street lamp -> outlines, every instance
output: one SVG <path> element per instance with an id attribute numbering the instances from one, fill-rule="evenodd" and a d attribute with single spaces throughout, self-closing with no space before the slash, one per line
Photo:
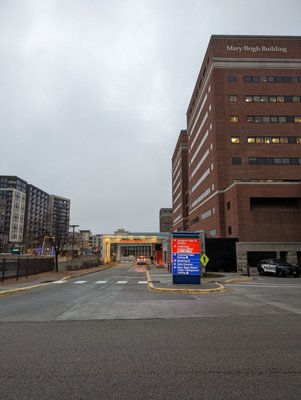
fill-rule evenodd
<path id="1" fill-rule="evenodd" d="M 1 216 L 2 232 L 2 250 L 3 254 L 5 251 L 4 247 L 5 235 L 5 221 L 4 216 L 5 218 L 5 213 L 6 212 L 2 211 Z"/>
<path id="2" fill-rule="evenodd" d="M 74 242 L 75 228 L 80 226 L 76 224 L 72 224 L 74 225 L 69 225 L 69 227 L 71 227 L 73 231 L 72 236 L 72 257 L 71 261 L 75 260 L 74 259 Z"/>

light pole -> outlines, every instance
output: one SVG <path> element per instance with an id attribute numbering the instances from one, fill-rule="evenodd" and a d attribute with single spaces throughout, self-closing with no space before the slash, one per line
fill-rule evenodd
<path id="1" fill-rule="evenodd" d="M 5 251 L 4 247 L 5 235 L 5 221 L 4 219 L 5 215 L 5 211 L 2 211 L 1 216 L 2 232 L 2 250 L 3 254 Z"/>
<path id="2" fill-rule="evenodd" d="M 74 242 L 75 228 L 80 226 L 76 224 L 72 224 L 74 225 L 69 225 L 69 227 L 71 227 L 73 231 L 72 232 L 72 257 L 71 261 L 73 261 L 74 257 Z"/>

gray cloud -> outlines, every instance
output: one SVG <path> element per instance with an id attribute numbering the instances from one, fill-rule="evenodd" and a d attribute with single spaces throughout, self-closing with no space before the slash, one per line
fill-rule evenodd
<path id="1" fill-rule="evenodd" d="M 17 175 L 48 192 L 71 198 L 72 223 L 80 224 L 80 229 L 91 229 L 94 233 L 111 232 L 120 227 L 135 231 L 158 231 L 158 209 L 171 206 L 171 158 L 179 132 L 186 124 L 186 110 L 209 39 L 212 34 L 244 34 L 299 35 L 300 1 L 289 0 L 272 8 L 272 1 L 253 1 L 252 6 L 246 7 L 245 2 L 221 0 L 209 3 L 201 0 L 139 0 L 87 1 L 73 0 L 15 1 L 1 0 L 0 5 L 0 136 L 0 173 Z"/>

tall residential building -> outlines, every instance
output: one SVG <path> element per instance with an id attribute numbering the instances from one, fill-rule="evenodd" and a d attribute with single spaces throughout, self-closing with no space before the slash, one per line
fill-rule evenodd
<path id="1" fill-rule="evenodd" d="M 23 180 L 15 176 L 1 176 L 0 177 L 0 252 L 8 252 L 10 247 L 15 244 L 22 242 L 23 238 L 23 234 L 25 213 L 26 191 L 26 182 Z"/>
<path id="2" fill-rule="evenodd" d="M 188 227 L 188 163 L 187 159 L 188 155 L 188 139 L 186 130 L 181 130 L 174 152 L 172 159 L 172 186 L 173 220 L 173 231 L 186 231 Z"/>
<path id="3" fill-rule="evenodd" d="M 26 195 L 26 204 L 25 223 L 24 234 L 25 240 L 25 244 L 30 247 L 35 247 L 42 244 L 43 238 L 45 234 L 45 229 L 47 226 L 48 211 L 49 201 L 49 194 L 42 190 L 30 184 L 27 184 Z"/>
<path id="4" fill-rule="evenodd" d="M 48 214 L 48 229 L 51 234 L 55 235 L 59 233 L 64 236 L 68 236 L 69 229 L 70 215 L 70 199 L 55 195 L 49 195 Z"/>
<path id="5" fill-rule="evenodd" d="M 160 209 L 159 218 L 160 232 L 171 232 L 173 228 L 173 212 L 172 208 L 162 208 Z"/>
<path id="6" fill-rule="evenodd" d="M 42 246 L 44 237 L 47 229 L 54 233 L 59 229 L 67 234 L 69 230 L 70 204 L 70 200 L 59 196 L 51 195 L 40 189 L 15 176 L 0 175 L 0 252 L 8 252 L 13 245 L 22 245 L 26 248 L 33 248 Z"/>

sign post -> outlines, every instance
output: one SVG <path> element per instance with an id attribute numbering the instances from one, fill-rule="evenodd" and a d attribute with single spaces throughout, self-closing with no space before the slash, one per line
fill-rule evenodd
<path id="1" fill-rule="evenodd" d="M 186 232 L 174 232 L 172 235 L 171 256 L 172 264 L 173 284 L 200 284 L 201 280 L 200 278 L 201 274 L 200 259 L 201 246 L 200 245 L 200 236 L 198 233 Z"/>

